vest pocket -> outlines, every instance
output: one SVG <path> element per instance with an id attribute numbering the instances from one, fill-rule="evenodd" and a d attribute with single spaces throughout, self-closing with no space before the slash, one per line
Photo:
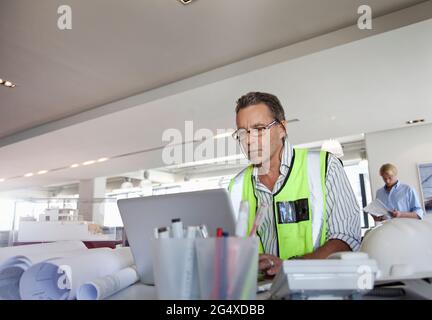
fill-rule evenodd
<path id="1" fill-rule="evenodd" d="M 301 222 L 285 224 L 278 224 L 279 248 L 279 254 L 281 259 L 287 259 L 294 256 L 301 256 L 309 252 L 309 242 L 311 242 L 310 225 L 310 221 L 303 221 Z"/>

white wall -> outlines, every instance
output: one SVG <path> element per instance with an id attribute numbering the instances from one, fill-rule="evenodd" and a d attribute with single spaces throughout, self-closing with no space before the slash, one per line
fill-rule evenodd
<path id="1" fill-rule="evenodd" d="M 432 124 L 428 124 L 399 129 L 370 133 L 365 135 L 367 154 L 368 158 L 372 191 L 375 198 L 376 190 L 384 184 L 379 174 L 379 169 L 382 164 L 387 163 L 393 163 L 398 169 L 398 176 L 400 181 L 415 188 L 421 200 L 420 184 L 418 176 L 417 163 L 432 162 Z"/>

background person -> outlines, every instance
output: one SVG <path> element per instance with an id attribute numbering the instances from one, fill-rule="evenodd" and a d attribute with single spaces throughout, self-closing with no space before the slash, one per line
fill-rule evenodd
<path id="1" fill-rule="evenodd" d="M 401 183 L 397 178 L 397 168 L 392 164 L 388 163 L 381 166 L 379 173 L 383 180 L 385 185 L 376 192 L 376 198 L 383 202 L 387 208 L 391 210 L 391 214 L 393 218 L 405 218 L 422 219 L 424 214 L 422 209 L 416 192 L 411 186 Z M 384 217 L 373 217 L 375 221 L 381 221 L 387 219 Z"/>

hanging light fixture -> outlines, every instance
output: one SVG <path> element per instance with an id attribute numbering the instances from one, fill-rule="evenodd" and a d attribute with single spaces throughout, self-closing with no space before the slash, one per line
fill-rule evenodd
<path id="1" fill-rule="evenodd" d="M 125 180 L 121 185 L 121 189 L 130 189 L 134 187 L 133 183 L 131 182 L 129 178 L 125 178 Z"/>
<path id="2" fill-rule="evenodd" d="M 324 141 L 322 145 L 321 150 L 326 151 L 331 153 L 338 158 L 340 158 L 344 156 L 343 150 L 342 146 L 339 141 L 333 139 L 329 139 L 329 140 Z"/>

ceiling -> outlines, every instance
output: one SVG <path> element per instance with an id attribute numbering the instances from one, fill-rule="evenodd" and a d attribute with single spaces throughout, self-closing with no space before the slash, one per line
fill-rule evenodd
<path id="1" fill-rule="evenodd" d="M 199 19 L 175 1 L 146 1 L 146 10 L 142 9 L 152 22 L 151 32 L 139 25 L 142 21 L 135 16 L 144 1 L 133 1 L 119 8 L 110 0 L 104 10 L 90 10 L 79 2 L 69 1 L 73 11 L 73 28 L 65 40 L 58 30 L 38 34 L 38 23 L 45 25 L 48 16 L 31 17 L 23 14 L 24 1 L 0 2 L 0 27 L 6 26 L 9 34 L 0 28 L 0 72 L 19 85 L 14 89 L 0 88 L 0 135 L 19 136 L 22 130 L 50 121 L 116 100 L 120 109 L 79 121 L 61 123 L 67 125 L 12 143 L 0 143 L 0 178 L 11 178 L 42 170 L 60 169 L 40 176 L 10 179 L 0 183 L 0 191 L 56 184 L 162 166 L 162 148 L 168 141 L 161 141 L 165 130 L 171 128 L 184 133 L 185 120 L 192 120 L 195 129 L 206 128 L 216 134 L 217 129 L 234 128 L 234 102 L 240 94 L 253 90 L 269 91 L 279 96 L 285 107 L 288 118 L 301 119 L 288 127 L 290 140 L 295 144 L 401 127 L 406 120 L 421 117 L 432 120 L 432 43 L 428 40 L 432 31 L 432 19 L 336 46 L 228 77 L 155 98 L 150 91 L 124 100 L 119 99 L 232 62 L 353 23 L 356 18 L 355 1 L 332 1 L 331 10 L 294 1 L 265 1 L 247 1 L 250 12 L 240 14 L 242 6 L 230 0 L 232 12 L 225 12 L 226 8 L 215 1 L 199 0 L 189 7 L 209 16 Z M 420 1 L 381 1 L 368 1 L 377 8 L 374 13 L 394 9 Z M 195 19 L 196 29 L 176 40 L 167 36 L 178 32 L 180 22 L 191 23 Z M 342 29 L 314 39 L 307 43 L 316 43 L 347 36 Z M 70 170 L 69 165 L 108 156 L 109 161 Z M 51 4 L 55 9 L 58 2 L 45 1 L 40 12 L 39 6 L 27 5 L 43 16 Z M 276 18 L 258 26 L 250 22 L 258 20 L 259 11 Z M 169 22 L 160 15 L 174 3 Z M 28 28 L 11 28 L 15 21 L 22 21 Z M 95 20 L 89 29 L 81 29 L 80 24 L 89 25 L 93 11 Z M 115 24 L 104 24 L 101 15 L 108 15 Z M 303 10 L 305 15 L 317 23 L 305 23 L 305 18 L 298 18 Z M 259 56 L 248 60 L 249 64 L 260 63 Z M 298 50 L 299 46 L 290 45 L 285 52 Z M 145 45 L 135 39 L 142 36 L 148 40 Z M 213 79 L 210 72 L 202 74 L 201 78 Z M 428 5 L 426 13 L 432 18 L 432 6 Z M 9 7 L 10 16 L 5 14 L 4 7 Z M 169 85 L 179 87 L 183 80 Z M 341 4 L 336 14 L 334 3 Z M 187 53 L 180 58 L 178 52 Z M 183 140 L 192 140 L 183 135 Z"/>
<path id="2" fill-rule="evenodd" d="M 35 1 L 16 0 L 12 1 L 2 0 L 0 4 L 0 76 L 18 84 L 17 90 L 0 90 L 0 138 L 58 119 L 198 74 L 221 66 L 327 33 L 354 24 L 358 19 L 357 9 L 359 5 L 370 4 L 375 17 L 423 2 L 418 0 L 363 0 L 359 1 L 333 0 L 320 1 L 290 0 L 199 0 L 185 7 L 176 0 L 94 0 L 90 1 L 74 0 L 66 1 L 72 10 L 72 30 L 58 30 L 57 25 L 57 9 L 64 1 L 51 0 Z"/>

